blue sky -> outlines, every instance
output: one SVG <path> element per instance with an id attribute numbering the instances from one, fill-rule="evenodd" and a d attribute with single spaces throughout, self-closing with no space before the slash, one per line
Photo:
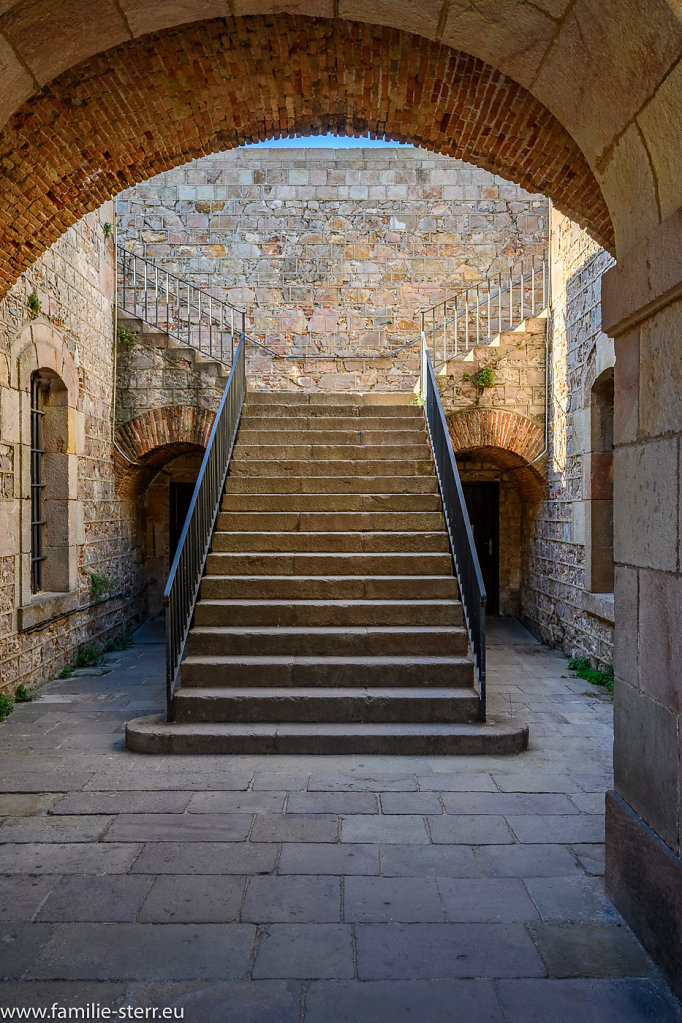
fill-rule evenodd
<path id="1" fill-rule="evenodd" d="M 400 144 L 390 141 L 378 140 L 365 137 L 359 138 L 329 135 L 298 138 L 288 138 L 267 141 L 255 144 L 249 148 L 394 148 Z M 413 148 L 415 147 L 405 144 L 402 148 Z"/>

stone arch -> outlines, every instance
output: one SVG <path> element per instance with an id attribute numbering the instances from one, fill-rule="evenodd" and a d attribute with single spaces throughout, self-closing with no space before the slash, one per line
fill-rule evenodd
<path id="1" fill-rule="evenodd" d="M 473 163 L 551 197 L 556 206 L 589 230 L 601 244 L 613 248 L 613 231 L 609 213 L 595 176 L 574 140 L 551 113 L 521 85 L 479 58 L 406 32 L 354 22 L 282 15 L 206 21 L 144 37 L 100 54 L 56 78 L 10 119 L 0 137 L 0 272 L 5 290 L 69 225 L 125 187 L 200 156 L 251 141 L 290 134 L 361 133 L 409 142 Z"/>
<path id="2" fill-rule="evenodd" d="M 78 543 L 82 542 L 83 509 L 76 496 L 79 457 L 85 453 L 84 414 L 78 409 L 80 386 L 77 365 L 64 337 L 48 323 L 39 319 L 25 325 L 12 340 L 9 346 L 8 385 L 18 391 L 18 445 L 21 485 L 19 515 L 21 534 L 31 541 L 22 547 L 18 575 L 21 620 L 24 626 L 36 624 L 48 617 L 63 599 L 77 598 L 78 580 Z M 39 458 L 43 474 L 42 504 L 44 521 L 41 544 L 44 563 L 41 584 L 35 587 L 32 580 L 32 555 L 34 548 L 31 501 L 35 463 L 32 453 L 31 415 L 33 380 L 39 377 L 44 381 L 45 407 L 42 417 L 42 454 Z"/>
<path id="3" fill-rule="evenodd" d="M 96 55 L 142 44 L 141 55 L 150 39 L 173 32 L 189 33 L 208 16 L 225 26 L 225 43 L 219 48 L 231 56 L 238 54 L 249 17 L 222 18 L 227 10 L 241 17 L 257 10 L 265 29 L 279 37 L 283 18 L 303 10 L 322 26 L 347 26 L 353 20 L 372 31 L 362 46 L 366 67 L 372 64 L 376 41 L 395 32 L 416 33 L 416 49 L 424 40 L 463 52 L 485 62 L 517 82 L 566 128 L 597 174 L 618 230 L 618 252 L 625 252 L 679 206 L 682 198 L 676 131 L 682 88 L 679 59 L 682 48 L 682 14 L 672 0 L 632 0 L 625 17 L 619 0 L 583 0 L 577 5 L 527 0 L 501 5 L 498 0 L 481 0 L 472 6 L 451 3 L 407 4 L 400 0 L 340 5 L 329 0 L 264 0 L 258 3 L 193 0 L 155 4 L 140 0 L 104 5 L 95 0 L 15 0 L 0 14 L 1 63 L 0 125 L 18 111 L 30 119 L 28 100 L 79 65 L 89 77 Z M 119 119 L 129 107 L 136 85 L 123 61 L 108 68 L 106 85 L 94 102 L 101 114 L 99 136 L 84 146 L 83 159 L 95 147 L 105 158 L 85 169 L 83 179 L 106 174 L 106 140 L 113 122 L 104 114 L 105 96 L 119 91 L 115 109 Z M 212 121 L 215 112 L 199 110 L 195 91 L 207 82 L 215 90 L 219 76 L 184 58 L 185 95 L 162 105 L 162 120 L 168 121 L 170 111 L 201 138 L 202 122 Z M 313 41 L 311 46 L 299 31 L 296 43 L 299 59 L 284 70 L 285 88 L 293 106 L 295 93 L 308 90 L 321 59 L 336 70 L 339 58 Z M 413 94 L 417 94 L 425 82 L 409 55 L 392 48 L 392 57 Z M 235 66 L 234 82 L 239 93 L 239 81 L 261 73 L 258 64 Z M 447 91 L 451 80 L 433 75 L 425 84 L 432 95 Z M 349 91 L 366 100 L 371 81 L 335 91 L 333 99 Z M 53 118 L 78 112 L 68 99 L 52 106 Z M 275 123 L 284 109 L 275 90 L 267 100 Z M 157 67 L 173 65 L 173 57 L 164 49 L 154 55 Z M 502 98 L 494 87 L 485 96 L 485 105 L 492 110 Z M 504 121 L 495 141 L 514 147 Z M 531 105 L 526 111 L 531 127 L 536 119 Z M 50 146 L 36 153 L 42 161 Z"/>
<path id="4" fill-rule="evenodd" d="M 10 385 L 28 393 L 32 374 L 39 369 L 51 370 L 60 378 L 67 392 L 67 405 L 74 410 L 77 406 L 79 394 L 79 381 L 76 363 L 61 334 L 48 323 L 39 321 L 26 325 L 13 340 L 10 350 Z"/>
<path id="5" fill-rule="evenodd" d="M 114 452 L 114 468 L 117 492 L 123 497 L 128 496 L 145 486 L 163 464 L 183 453 L 206 449 L 215 414 L 209 410 L 182 406 L 169 406 L 146 411 L 123 424 L 116 430 Z"/>

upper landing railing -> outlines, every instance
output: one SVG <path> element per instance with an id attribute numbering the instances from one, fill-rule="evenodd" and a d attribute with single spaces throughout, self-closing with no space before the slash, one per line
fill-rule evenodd
<path id="1" fill-rule="evenodd" d="M 183 343 L 230 366 L 234 360 L 235 348 L 241 337 L 274 358 L 288 360 L 378 360 L 391 358 L 419 344 L 425 338 L 429 346 L 434 367 L 467 352 L 476 345 L 489 344 L 497 333 L 516 327 L 526 316 L 533 316 L 547 307 L 549 295 L 548 263 L 546 253 L 520 260 L 512 266 L 439 302 L 420 313 L 420 334 L 393 349 L 367 352 L 349 350 L 330 352 L 278 352 L 246 334 L 246 313 L 228 302 L 220 300 L 152 262 L 117 245 L 117 283 L 120 309 L 153 325 Z"/>
<path id="2" fill-rule="evenodd" d="M 120 309 L 163 331 L 184 344 L 229 366 L 233 366 L 236 349 L 242 337 L 249 343 L 275 355 L 268 347 L 246 335 L 246 313 L 226 301 L 220 300 L 150 261 L 117 244 L 117 289 Z"/>
<path id="3" fill-rule="evenodd" d="M 433 363 L 443 363 L 468 351 L 477 345 L 489 344 L 497 334 L 515 327 L 528 316 L 534 316 L 547 307 L 549 294 L 549 275 L 546 252 L 538 256 L 527 257 L 505 270 L 465 289 L 420 312 L 421 334 L 429 346 Z"/>

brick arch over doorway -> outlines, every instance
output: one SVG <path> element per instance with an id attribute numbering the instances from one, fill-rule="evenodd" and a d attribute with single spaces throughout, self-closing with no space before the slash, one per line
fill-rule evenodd
<path id="1" fill-rule="evenodd" d="M 489 409 L 469 409 L 454 414 L 448 417 L 448 421 L 454 454 L 469 450 L 483 448 L 496 448 L 516 454 L 527 463 L 532 463 L 541 456 L 544 448 L 544 439 L 543 432 L 537 424 L 528 418 L 510 411 Z"/>
<path id="2" fill-rule="evenodd" d="M 143 412 L 116 429 L 114 457 L 116 487 L 122 497 L 144 488 L 161 465 L 182 453 L 206 449 L 214 417 L 214 412 L 183 406 L 171 406 Z"/>
<path id="3" fill-rule="evenodd" d="M 523 87 L 480 59 L 402 31 L 340 20 L 324 20 L 282 15 L 207 21 L 143 37 L 94 56 L 47 84 L 10 119 L 0 136 L 0 283 L 4 291 L 72 223 L 124 188 L 186 161 L 249 141 L 290 134 L 363 133 L 409 142 L 470 162 L 551 197 L 557 207 L 585 227 L 602 244 L 612 249 L 614 236 L 610 216 L 598 184 L 581 150 L 555 117 Z"/>

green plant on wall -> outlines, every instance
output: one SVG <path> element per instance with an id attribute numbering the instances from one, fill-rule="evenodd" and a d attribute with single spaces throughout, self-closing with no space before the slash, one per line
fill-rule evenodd
<path id="1" fill-rule="evenodd" d="M 23 683 L 20 683 L 15 692 L 15 703 L 31 702 L 33 698 Z"/>
<path id="2" fill-rule="evenodd" d="M 116 338 L 119 347 L 127 351 L 133 348 L 138 339 L 136 334 L 122 326 L 118 326 Z"/>
<path id="3" fill-rule="evenodd" d="M 34 289 L 28 297 L 27 304 L 29 317 L 32 319 L 36 318 L 39 314 L 41 310 L 41 303 L 37 294 Z"/>
<path id="4" fill-rule="evenodd" d="M 14 708 L 14 702 L 11 696 L 5 693 L 0 693 L 0 721 L 4 720 L 9 714 L 11 714 Z"/>
<path id="5" fill-rule="evenodd" d="M 109 596 L 114 595 L 118 589 L 118 580 L 107 576 L 103 574 L 91 573 L 91 595 L 93 600 L 97 601 Z"/>
<path id="6" fill-rule="evenodd" d="M 495 382 L 492 368 L 488 366 L 482 366 L 475 374 L 466 373 L 462 376 L 463 381 L 471 381 L 478 390 L 493 387 Z"/>
<path id="7" fill-rule="evenodd" d="M 102 226 L 102 228 L 105 240 L 109 238 L 111 234 L 112 230 L 112 224 L 107 221 Z"/>

